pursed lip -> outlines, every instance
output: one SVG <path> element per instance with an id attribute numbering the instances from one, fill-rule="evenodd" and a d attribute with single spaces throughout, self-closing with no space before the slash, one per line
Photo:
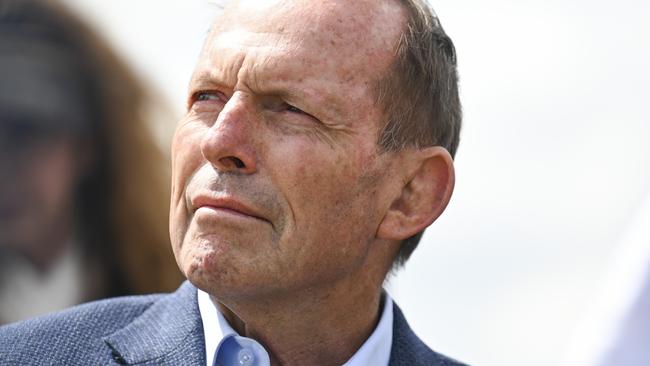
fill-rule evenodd
<path id="1" fill-rule="evenodd" d="M 193 212 L 195 212 L 201 208 L 206 208 L 218 211 L 223 211 L 238 215 L 246 216 L 267 222 L 270 222 L 256 210 L 236 199 L 230 196 L 217 196 L 206 194 L 199 194 L 190 200 Z"/>

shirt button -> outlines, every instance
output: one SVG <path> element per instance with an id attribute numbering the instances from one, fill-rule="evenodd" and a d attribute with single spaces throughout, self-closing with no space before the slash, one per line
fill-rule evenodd
<path id="1" fill-rule="evenodd" d="M 249 348 L 242 348 L 238 353 L 238 357 L 239 365 L 242 366 L 252 366 L 254 365 L 255 357 L 251 349 Z"/>

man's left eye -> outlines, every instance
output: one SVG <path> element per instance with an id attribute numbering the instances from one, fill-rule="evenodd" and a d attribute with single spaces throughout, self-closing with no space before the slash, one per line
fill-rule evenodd
<path id="1" fill-rule="evenodd" d="M 294 106 L 287 104 L 286 110 L 289 112 L 294 113 L 305 114 L 305 112 L 298 108 Z"/>

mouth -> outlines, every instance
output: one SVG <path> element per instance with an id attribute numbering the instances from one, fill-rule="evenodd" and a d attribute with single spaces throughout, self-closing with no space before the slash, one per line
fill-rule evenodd
<path id="1" fill-rule="evenodd" d="M 225 217 L 244 219 L 252 219 L 270 223 L 270 221 L 263 216 L 256 210 L 252 208 L 248 205 L 232 197 L 226 196 L 217 196 L 205 194 L 201 194 L 191 199 L 191 207 L 193 213 L 204 213 L 213 216 L 227 218 Z"/>

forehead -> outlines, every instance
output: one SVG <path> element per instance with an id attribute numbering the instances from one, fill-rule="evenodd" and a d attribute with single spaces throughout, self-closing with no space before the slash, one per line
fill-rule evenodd
<path id="1" fill-rule="evenodd" d="M 405 20 L 402 8 L 398 2 L 393 0 L 351 0 L 241 0 L 232 2 L 223 15 L 215 24 L 214 34 L 232 29 L 246 29 L 252 32 L 275 34 L 291 41 L 297 41 L 301 43 L 302 48 L 318 47 L 329 56 L 332 51 L 341 56 L 384 56 L 394 48 L 397 38 L 401 32 Z"/>
<path id="2" fill-rule="evenodd" d="M 318 76 L 322 82 L 364 84 L 378 78 L 387 70 L 393 59 L 395 46 L 404 24 L 403 10 L 396 1 L 267 0 L 242 0 L 231 3 L 216 22 L 205 45 L 198 71 L 235 71 L 222 69 L 232 68 L 239 70 L 249 62 L 255 65 L 245 69 L 274 74 L 277 79 L 294 76 L 307 80 L 311 77 Z"/>

